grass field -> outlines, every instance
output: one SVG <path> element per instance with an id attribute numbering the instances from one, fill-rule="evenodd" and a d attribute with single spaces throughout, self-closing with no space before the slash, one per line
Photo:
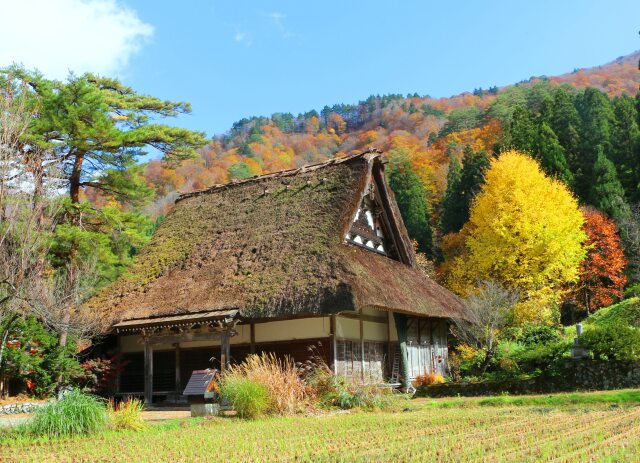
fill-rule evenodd
<path id="1" fill-rule="evenodd" d="M 640 461 L 640 391 L 624 391 L 615 393 L 575 394 L 529 397 L 498 397 L 491 399 L 421 399 L 409 402 L 394 412 L 358 412 L 306 417 L 276 418 L 248 421 L 235 419 L 189 420 L 166 422 L 143 432 L 109 432 L 86 438 L 29 442 L 21 439 L 3 440 L 0 446 L 0 461 L 16 462 L 85 461 L 131 462 L 252 461 L 485 461 L 508 462 L 547 461 L 566 462 L 607 461 Z"/>

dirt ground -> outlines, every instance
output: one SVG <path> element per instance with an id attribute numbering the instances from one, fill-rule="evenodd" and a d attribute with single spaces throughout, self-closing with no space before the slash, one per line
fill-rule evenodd
<path id="1" fill-rule="evenodd" d="M 143 419 L 149 421 L 160 421 L 172 419 L 181 419 L 190 417 L 190 410 L 149 410 L 147 411 L 143 411 L 142 414 Z"/>

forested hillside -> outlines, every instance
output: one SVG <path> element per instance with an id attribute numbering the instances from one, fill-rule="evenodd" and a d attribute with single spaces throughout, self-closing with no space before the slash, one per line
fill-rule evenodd
<path id="1" fill-rule="evenodd" d="M 569 110 L 565 103 L 579 111 L 583 88 L 589 87 L 600 92 L 590 92 L 589 101 L 605 96 L 607 111 L 613 112 L 613 99 L 624 95 L 635 96 L 640 82 L 638 67 L 640 51 L 603 66 L 580 70 L 554 77 L 535 77 L 508 87 L 481 89 L 448 98 L 435 98 L 417 95 L 373 95 L 355 104 L 336 104 L 301 114 L 276 113 L 269 117 L 250 117 L 236 122 L 227 133 L 216 136 L 197 158 L 183 162 L 176 169 L 159 161 L 150 162 L 143 173 L 146 180 L 156 191 L 155 199 L 148 210 L 154 216 L 165 215 L 179 192 L 186 192 L 231 180 L 299 166 L 373 147 L 384 150 L 390 158 L 403 154 L 408 157 L 414 170 L 425 186 L 432 206 L 440 204 L 445 189 L 448 166 L 452 156 L 461 161 L 465 146 L 469 145 L 474 151 L 496 152 L 504 143 L 531 150 L 531 140 L 523 140 L 509 133 L 516 113 L 515 124 L 529 124 L 524 119 L 536 119 L 535 124 L 546 123 L 542 137 L 558 138 L 561 145 L 569 143 L 591 143 L 592 139 L 581 141 L 577 138 L 570 140 L 562 121 L 561 111 Z M 575 119 L 571 127 L 577 132 L 590 130 Z M 630 100 L 625 99 L 618 102 L 618 107 L 630 104 Z M 613 114 L 604 116 L 613 124 Z M 602 140 L 607 149 L 612 140 Z M 432 207 L 433 214 L 438 215 L 438 207 Z M 605 155 L 614 159 L 612 151 Z M 577 153 L 567 152 L 569 157 Z"/>

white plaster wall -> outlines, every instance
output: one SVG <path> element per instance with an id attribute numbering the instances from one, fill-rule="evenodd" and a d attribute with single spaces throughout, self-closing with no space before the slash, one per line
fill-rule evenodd
<path id="1" fill-rule="evenodd" d="M 255 343 L 279 341 L 328 337 L 330 334 L 330 317 L 314 317 L 312 318 L 305 318 L 272 322 L 258 323 L 254 324 L 255 332 Z"/>
<path id="2" fill-rule="evenodd" d="M 120 340 L 121 352 L 125 353 L 142 352 L 144 348 L 142 341 L 141 336 L 137 335 L 129 335 L 125 336 L 122 336 Z M 213 347 L 220 346 L 220 340 L 212 340 L 210 341 L 197 341 L 181 342 L 180 345 L 183 348 L 207 347 L 209 346 Z M 154 344 L 152 348 L 156 351 L 167 350 L 173 350 L 174 346 L 170 343 L 163 343 L 159 344 Z"/>
<path id="3" fill-rule="evenodd" d="M 388 336 L 387 329 L 387 322 L 379 323 L 367 321 L 363 321 L 363 336 L 364 340 L 371 341 L 387 341 Z"/>
<path id="4" fill-rule="evenodd" d="M 244 325 L 236 325 L 235 330 L 236 328 L 237 334 L 230 338 L 231 345 L 236 344 L 250 344 L 250 324 Z"/>
<path id="5" fill-rule="evenodd" d="M 138 352 L 143 351 L 143 347 L 142 343 L 141 336 L 137 335 L 124 335 L 119 338 L 121 352 Z"/>
<path id="6" fill-rule="evenodd" d="M 343 339 L 358 340 L 360 339 L 359 320 L 357 319 L 338 316 L 336 318 L 336 337 Z"/>
<path id="7" fill-rule="evenodd" d="M 356 318 L 350 318 L 337 316 L 336 319 L 336 335 L 338 339 L 360 340 L 360 321 Z M 387 341 L 387 324 L 385 318 L 380 321 L 382 322 L 363 321 L 363 339 L 366 341 Z"/>
<path id="8" fill-rule="evenodd" d="M 144 349 L 141 337 L 140 335 L 122 335 L 120 339 L 121 352 L 125 353 L 130 352 L 142 352 Z M 237 325 L 236 328 L 237 334 L 230 339 L 231 345 L 238 344 L 250 344 L 250 325 L 246 325 Z M 220 340 L 206 340 L 202 341 L 197 341 L 181 342 L 180 345 L 185 348 L 215 346 L 220 346 Z M 168 343 L 166 344 L 158 344 L 154 345 L 154 350 L 171 350 L 174 348 L 172 344 Z"/>

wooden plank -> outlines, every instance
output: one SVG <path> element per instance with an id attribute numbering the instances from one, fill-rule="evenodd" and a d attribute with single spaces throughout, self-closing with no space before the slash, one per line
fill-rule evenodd
<path id="1" fill-rule="evenodd" d="M 251 354 L 255 354 L 256 350 L 255 345 L 255 325 L 252 321 L 250 324 L 250 352 Z"/>
<path id="2" fill-rule="evenodd" d="M 152 403 L 153 389 L 153 347 L 146 335 L 144 338 L 144 398 L 145 404 L 149 405 Z"/>
<path id="3" fill-rule="evenodd" d="M 224 331 L 222 334 L 221 343 L 221 353 L 220 364 L 222 372 L 226 371 L 230 360 L 230 337 L 228 331 Z"/>
<path id="4" fill-rule="evenodd" d="M 337 375 L 338 367 L 337 344 L 336 333 L 336 315 L 332 314 L 330 318 L 330 325 L 331 347 L 331 360 L 332 370 L 335 375 Z"/>
<path id="5" fill-rule="evenodd" d="M 359 335 L 360 339 L 361 361 L 361 378 L 364 382 L 365 376 L 365 356 L 364 333 L 364 321 L 361 314 L 359 321 Z"/>
<path id="6" fill-rule="evenodd" d="M 180 393 L 182 388 L 181 387 L 181 348 L 179 343 L 175 343 L 175 389 L 176 393 Z"/>
<path id="7" fill-rule="evenodd" d="M 222 334 L 219 332 L 213 331 L 211 332 L 192 333 L 170 334 L 156 334 L 151 336 L 149 341 L 152 345 L 163 344 L 172 344 L 193 341 L 204 341 L 217 340 L 222 338 Z"/>

